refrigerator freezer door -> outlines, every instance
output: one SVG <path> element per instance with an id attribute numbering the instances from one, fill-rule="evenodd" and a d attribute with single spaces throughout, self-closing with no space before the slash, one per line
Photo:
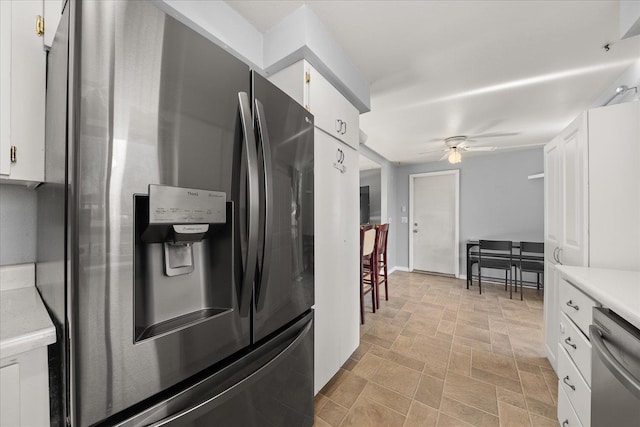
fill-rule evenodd
<path id="1" fill-rule="evenodd" d="M 313 422 L 313 314 L 309 313 L 298 321 L 253 351 L 228 366 L 185 387 L 180 391 L 144 411 L 124 420 L 113 420 L 113 424 L 122 427 L 145 426 L 266 426 L 311 426 Z"/>
<path id="2" fill-rule="evenodd" d="M 282 327 L 309 309 L 314 304 L 313 243 L 314 217 L 313 194 L 313 134 L 313 116 L 283 92 L 258 74 L 253 71 L 254 115 L 254 124 L 257 134 L 259 163 L 261 170 L 261 219 L 258 263 L 259 273 L 255 288 L 254 343 Z"/>
<path id="3" fill-rule="evenodd" d="M 246 199 L 240 189 L 243 134 L 239 111 L 239 93 L 250 93 L 250 75 L 248 67 L 217 46 L 161 11 L 151 2 L 100 2 L 71 2 L 72 16 L 70 117 L 75 121 L 68 145 L 74 161 L 69 167 L 70 173 L 71 282 L 70 287 L 71 390 L 72 424 L 87 425 L 99 422 L 199 372 L 250 344 L 250 316 L 239 315 L 242 274 L 241 249 L 247 246 L 237 228 L 246 217 Z M 226 192 L 227 210 L 226 225 L 215 224 L 202 242 L 193 243 L 193 272 L 170 277 L 164 271 L 162 243 L 141 242 L 139 230 L 146 225 L 140 213 L 148 212 L 148 184 Z"/>

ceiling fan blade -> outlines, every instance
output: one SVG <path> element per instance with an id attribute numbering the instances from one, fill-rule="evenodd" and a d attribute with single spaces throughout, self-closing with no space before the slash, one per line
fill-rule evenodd
<path id="1" fill-rule="evenodd" d="M 500 137 L 515 136 L 521 134 L 518 132 L 497 132 L 493 133 L 488 133 L 476 135 L 469 136 L 467 140 L 473 140 L 487 138 L 495 138 Z"/>
<path id="2" fill-rule="evenodd" d="M 464 147 L 463 150 L 466 151 L 472 152 L 473 151 L 479 151 L 477 152 L 484 151 L 494 151 L 498 148 L 494 146 L 490 146 L 492 147 Z"/>
<path id="3" fill-rule="evenodd" d="M 440 161 L 447 159 L 449 156 L 449 150 L 447 150 L 444 154 L 439 160 Z"/>
<path id="4" fill-rule="evenodd" d="M 428 142 L 440 142 L 444 141 L 445 138 L 434 138 L 427 141 Z"/>
<path id="5" fill-rule="evenodd" d="M 434 150 L 422 152 L 417 153 L 420 155 L 436 153 L 440 153 L 444 151 L 448 151 L 448 149 L 437 149 L 439 150 Z"/>

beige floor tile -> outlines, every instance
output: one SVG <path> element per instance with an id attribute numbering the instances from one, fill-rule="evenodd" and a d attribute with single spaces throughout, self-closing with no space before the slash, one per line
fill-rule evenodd
<path id="1" fill-rule="evenodd" d="M 362 358 L 357 364 L 351 371 L 352 373 L 357 375 L 366 379 L 371 379 L 378 369 L 381 364 L 384 363 L 384 359 L 381 358 L 372 354 L 366 353 Z"/>
<path id="2" fill-rule="evenodd" d="M 392 390 L 409 397 L 412 397 L 418 384 L 421 375 L 419 372 L 390 361 L 386 361 L 381 364 L 376 373 L 371 380 Z"/>
<path id="3" fill-rule="evenodd" d="M 459 320 L 456 325 L 455 336 L 474 340 L 489 344 L 491 344 L 490 334 L 488 329 L 483 329 L 463 323 Z"/>
<path id="4" fill-rule="evenodd" d="M 553 405 L 554 402 L 549 390 L 543 377 L 538 375 L 535 375 L 527 372 L 521 371 L 520 374 L 525 397 L 534 399 L 539 402 Z"/>
<path id="5" fill-rule="evenodd" d="M 331 424 L 328 423 L 321 418 L 316 415 L 314 421 L 314 427 L 331 427 Z"/>
<path id="6" fill-rule="evenodd" d="M 474 368 L 512 379 L 518 380 L 519 378 L 518 370 L 516 367 L 516 363 L 514 358 L 485 351 L 478 349 L 474 349 L 472 356 L 472 368 Z"/>
<path id="7" fill-rule="evenodd" d="M 414 400 L 409 411 L 404 427 L 432 427 L 436 426 L 438 415 L 438 411 L 428 406 L 424 405 L 419 402 Z"/>
<path id="8" fill-rule="evenodd" d="M 530 397 L 526 397 L 528 409 L 530 413 L 535 414 L 552 419 L 556 417 L 557 412 L 557 408 L 555 403 L 542 402 L 536 399 Z"/>
<path id="9" fill-rule="evenodd" d="M 529 415 L 527 411 L 508 404 L 503 402 L 499 402 L 500 420 L 500 427 L 526 427 L 531 425 Z"/>
<path id="10" fill-rule="evenodd" d="M 496 416 L 464 404 L 446 397 L 443 397 L 440 407 L 440 412 L 479 427 L 497 427 L 499 424 L 499 418 Z"/>
<path id="11" fill-rule="evenodd" d="M 333 426 L 339 426 L 342 421 L 348 412 L 347 409 L 337 404 L 330 400 L 329 399 L 322 409 L 318 412 L 317 416 L 322 419 L 329 424 Z"/>
<path id="12" fill-rule="evenodd" d="M 439 414 L 437 425 L 439 427 L 463 427 L 474 426 L 461 420 L 460 420 L 441 412 Z"/>
<path id="13" fill-rule="evenodd" d="M 510 390 L 505 389 L 501 387 L 497 387 L 497 394 L 498 402 L 502 402 L 518 407 L 522 409 L 527 410 L 527 406 L 524 395 Z"/>
<path id="14" fill-rule="evenodd" d="M 317 414 L 324 406 L 327 403 L 328 399 L 327 397 L 320 393 L 318 393 L 315 398 L 314 401 L 314 414 Z"/>
<path id="15" fill-rule="evenodd" d="M 449 364 L 448 370 L 462 375 L 469 376 L 471 375 L 470 371 L 471 367 L 471 356 L 467 354 L 453 351 L 450 353 Z"/>
<path id="16" fill-rule="evenodd" d="M 363 398 L 379 403 L 404 415 L 407 414 L 412 401 L 411 399 L 398 393 L 374 383 L 369 382 L 364 389 L 362 393 Z"/>
<path id="17" fill-rule="evenodd" d="M 403 415 L 373 401 L 362 397 L 354 404 L 341 425 L 358 427 L 367 426 L 380 426 L 399 427 L 403 426 L 405 419 Z"/>
<path id="18" fill-rule="evenodd" d="M 534 414 L 530 414 L 532 425 L 534 427 L 558 427 L 558 423 L 557 419 L 551 419 L 538 415 Z"/>
<path id="19" fill-rule="evenodd" d="M 493 385 L 507 389 L 514 392 L 521 393 L 522 389 L 520 381 L 505 377 L 489 372 L 472 367 L 471 372 L 471 377 Z"/>
<path id="20" fill-rule="evenodd" d="M 320 391 L 324 395 L 328 397 L 330 396 L 346 377 L 348 371 L 341 369 L 331 379 Z"/>
<path id="21" fill-rule="evenodd" d="M 316 426 L 339 425 L 373 426 L 401 425 L 412 426 L 454 426 L 511 425 L 556 426 L 557 378 L 546 357 L 543 326 L 543 293 L 525 288 L 525 300 L 509 299 L 501 284 L 487 284 L 479 296 L 477 284 L 467 291 L 465 281 L 438 276 L 401 272 L 394 272 L 390 277 L 391 296 L 389 301 L 381 300 L 381 308 L 375 315 L 367 312 L 367 323 L 360 328 L 361 344 L 338 373 L 322 390 L 315 399 Z"/>
<path id="22" fill-rule="evenodd" d="M 331 400 L 348 409 L 351 407 L 367 384 L 367 380 L 359 376 L 349 372 L 340 384 L 329 396 Z"/>
<path id="23" fill-rule="evenodd" d="M 450 372 L 446 377 L 444 389 L 444 396 L 448 397 L 476 408 L 490 413 L 494 415 L 498 415 L 497 404 L 496 387 L 475 379 Z"/>
<path id="24" fill-rule="evenodd" d="M 414 399 L 422 403 L 435 409 L 439 409 L 443 390 L 444 380 L 428 375 L 422 375 L 421 379 L 415 394 Z"/>

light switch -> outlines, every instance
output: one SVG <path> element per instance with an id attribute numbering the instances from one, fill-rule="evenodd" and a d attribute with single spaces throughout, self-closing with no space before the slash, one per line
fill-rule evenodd
<path id="1" fill-rule="evenodd" d="M 401 217 L 401 223 L 408 223 L 408 218 L 406 217 Z"/>

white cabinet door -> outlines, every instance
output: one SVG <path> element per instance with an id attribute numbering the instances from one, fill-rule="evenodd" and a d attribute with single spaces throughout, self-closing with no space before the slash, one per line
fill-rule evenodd
<path id="1" fill-rule="evenodd" d="M 10 365 L 0 368 L 0 426 L 17 426 L 21 425 L 20 420 L 20 370 L 18 362 Z"/>
<path id="2" fill-rule="evenodd" d="M 314 188 L 315 236 L 314 240 L 315 254 L 315 360 L 314 387 L 316 393 L 333 377 L 359 344 L 359 200 L 357 196 L 359 188 L 358 153 L 339 141 L 316 128 L 315 132 L 314 165 Z"/>
<path id="3" fill-rule="evenodd" d="M 338 317 L 340 310 L 336 309 L 341 300 L 342 278 L 340 274 L 342 267 L 342 259 L 339 255 L 338 243 L 343 241 L 342 233 L 343 227 L 341 220 L 342 210 L 340 194 L 340 172 L 333 168 L 336 157 L 337 142 L 316 128 L 314 144 L 314 252 L 315 310 L 315 361 L 314 386 L 316 394 L 339 369 L 339 352 L 342 330 Z"/>
<path id="4" fill-rule="evenodd" d="M 588 162 L 588 148 L 587 117 L 586 113 L 581 115 L 560 134 L 558 141 L 561 147 L 561 153 L 560 178 L 562 183 L 561 226 L 559 260 L 564 264 L 575 266 L 588 266 L 588 184 L 587 180 Z"/>
<path id="5" fill-rule="evenodd" d="M 640 271 L 640 102 L 630 102 L 616 105 L 589 110 L 589 233 L 590 246 L 589 253 L 589 266 L 596 268 L 609 268 Z"/>
<path id="6" fill-rule="evenodd" d="M 306 102 L 311 113 L 314 114 L 314 122 L 316 126 L 322 129 L 331 135 L 343 141 L 352 147 L 357 149 L 359 142 L 359 112 L 337 89 L 309 64 L 305 63 L 305 69 L 309 76 L 307 96 Z"/>
<path id="7" fill-rule="evenodd" d="M 545 236 L 544 240 L 545 246 L 545 259 L 555 264 L 555 257 L 559 248 L 561 231 L 562 185 L 560 173 L 561 147 L 558 141 L 560 138 L 556 138 L 544 146 L 544 201 L 545 211 L 544 218 Z"/>
<path id="8" fill-rule="evenodd" d="M 2 126 L 0 146 L 0 178 L 30 182 L 40 182 L 44 180 L 44 124 L 46 69 L 46 56 L 41 38 L 35 32 L 36 15 L 42 15 L 43 0 L 2 1 L 2 53 L 1 76 L 2 86 Z M 15 162 L 11 158 L 10 153 L 11 147 L 15 147 Z M 6 28 L 10 28 L 10 41 L 5 40 Z M 10 19 L 10 27 L 4 26 Z M 5 92 L 7 84 L 11 88 Z"/>
<path id="9" fill-rule="evenodd" d="M 558 290 L 560 277 L 552 262 L 545 260 L 544 277 L 544 320 L 545 344 L 547 357 L 555 371 L 557 372 L 557 359 L 559 330 L 559 309 L 558 304 L 559 294 Z"/>
<path id="10" fill-rule="evenodd" d="M 44 8 L 45 30 L 43 43 L 47 47 L 51 47 L 56 32 L 60 21 L 64 2 L 64 0 L 44 0 Z"/>
<path id="11" fill-rule="evenodd" d="M 0 1 L 0 91 L 1 95 L 0 100 L 0 175 L 8 175 L 10 171 L 10 159 L 9 152 L 11 144 L 11 60 L 12 28 L 12 1 Z"/>
<path id="12" fill-rule="evenodd" d="M 339 357 L 339 365 L 343 365 L 359 345 L 359 329 L 360 325 L 359 296 L 359 197 L 355 196 L 359 194 L 359 153 L 343 144 L 338 143 L 337 148 L 341 149 L 344 155 L 341 163 L 345 168 L 343 173 L 339 177 L 340 187 L 333 190 L 340 193 L 342 209 L 340 215 L 342 227 L 341 236 L 343 248 L 340 255 L 334 254 L 335 258 L 341 258 L 341 271 L 335 273 L 340 277 L 335 279 L 340 282 L 341 290 L 341 304 L 340 323 L 338 327 L 342 329 Z"/>

